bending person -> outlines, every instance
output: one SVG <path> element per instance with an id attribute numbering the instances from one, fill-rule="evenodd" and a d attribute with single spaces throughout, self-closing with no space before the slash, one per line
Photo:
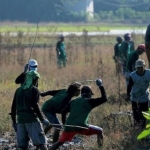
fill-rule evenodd
<path id="1" fill-rule="evenodd" d="M 102 81 L 103 80 L 99 79 L 95 81 L 100 90 L 102 97 L 95 98 L 91 98 L 93 94 L 90 86 L 83 86 L 81 90 L 81 97 L 78 98 L 70 102 L 68 106 L 64 109 L 62 114 L 63 122 L 65 125 L 71 125 L 75 127 L 73 127 L 65 126 L 64 130 L 60 138 L 57 142 L 52 145 L 51 150 L 56 150 L 60 146 L 67 141 L 71 141 L 74 136 L 74 135 L 79 134 L 90 136 L 89 135 L 97 134 L 97 139 L 99 146 L 102 146 L 103 142 L 103 129 L 97 126 L 90 125 L 87 123 L 89 114 L 92 109 L 106 102 L 107 100 L 107 98 L 105 90 L 103 86 L 102 85 Z M 65 120 L 66 117 L 65 117 L 68 112 L 70 112 L 70 113 L 65 124 Z M 77 127 L 76 126 L 86 127 L 88 129 L 85 129 Z"/>
<path id="2" fill-rule="evenodd" d="M 45 96 L 49 95 L 53 96 L 53 97 L 45 102 L 44 103 L 42 107 L 42 111 L 47 118 L 51 124 L 58 124 L 54 127 L 60 128 L 61 123 L 60 122 L 56 115 L 57 114 L 61 114 L 63 109 L 66 107 L 72 98 L 72 97 L 77 96 L 80 94 L 81 84 L 78 82 L 74 82 L 69 85 L 68 89 L 64 89 L 51 91 L 48 91 L 44 93 L 41 93 L 41 96 Z M 59 136 L 59 134 L 60 130 L 55 128 L 53 135 L 53 142 L 56 142 L 58 140 Z M 50 130 L 52 126 L 50 124 L 50 126 L 45 128 L 45 134 Z"/>

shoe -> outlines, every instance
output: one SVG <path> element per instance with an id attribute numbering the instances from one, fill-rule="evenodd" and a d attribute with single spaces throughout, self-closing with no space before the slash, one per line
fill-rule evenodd
<path id="1" fill-rule="evenodd" d="M 99 147 L 101 147 L 103 144 L 103 132 L 101 132 L 101 133 L 97 135 L 97 142 Z"/>

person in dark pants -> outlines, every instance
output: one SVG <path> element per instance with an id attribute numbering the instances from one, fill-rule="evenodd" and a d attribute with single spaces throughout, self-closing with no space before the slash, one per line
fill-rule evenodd
<path id="1" fill-rule="evenodd" d="M 131 52 L 128 56 L 127 60 L 125 73 L 126 85 L 128 85 L 129 81 L 129 79 L 130 73 L 136 70 L 135 67 L 135 63 L 139 58 L 139 56 L 143 54 L 145 51 L 145 45 L 143 44 L 139 44 L 141 45 L 138 45 L 137 49 Z"/>
<path id="2" fill-rule="evenodd" d="M 71 101 L 72 97 L 77 96 L 80 94 L 81 86 L 82 86 L 81 83 L 77 82 L 74 82 L 69 85 L 68 89 L 64 89 L 58 90 L 49 91 L 42 93 L 41 92 L 41 96 L 45 96 L 49 95 L 54 96 L 48 100 L 44 102 L 41 109 L 43 113 L 52 125 L 53 124 L 57 124 L 54 126 L 55 128 L 53 135 L 53 142 L 56 142 L 58 140 L 59 136 L 59 134 L 60 130 L 56 128 L 60 128 L 61 123 L 57 117 L 56 113 L 57 114 L 61 114 L 63 110 L 66 106 Z M 45 134 L 50 130 L 52 126 L 50 124 L 50 126 L 45 128 Z"/>
<path id="3" fill-rule="evenodd" d="M 27 150 L 29 145 L 29 144 L 30 137 L 33 143 L 37 148 L 37 149 L 46 150 L 47 150 L 47 145 L 46 147 L 47 142 L 42 126 L 42 124 L 47 126 L 50 124 L 48 120 L 44 119 L 44 118 L 39 108 L 39 104 L 40 93 L 36 86 L 37 86 L 37 82 L 40 77 L 40 75 L 35 71 L 30 71 L 26 74 L 26 78 L 23 84 L 16 90 L 13 100 L 11 108 L 11 116 L 13 124 L 14 130 L 16 131 L 17 137 L 17 141 L 18 147 L 22 150 Z M 16 116 L 17 114 L 17 118 L 16 120 Z"/>
<path id="4" fill-rule="evenodd" d="M 60 40 L 57 42 L 56 47 L 57 58 L 57 62 L 58 68 L 62 68 L 63 67 L 61 66 L 66 67 L 67 56 L 66 55 L 66 48 L 64 40 L 64 37 L 65 39 L 64 35 L 60 35 Z"/>
<path id="5" fill-rule="evenodd" d="M 120 55 L 120 47 L 123 41 L 123 38 L 121 36 L 117 36 L 116 40 L 117 42 L 114 47 L 114 56 L 113 57 L 115 62 L 116 68 L 116 74 L 122 73 L 122 67 Z"/>
<path id="6" fill-rule="evenodd" d="M 99 146 L 102 146 L 103 142 L 103 129 L 97 126 L 91 125 L 90 125 L 87 123 L 89 114 L 92 109 L 104 103 L 108 100 L 106 94 L 104 87 L 102 85 L 102 81 L 101 79 L 97 79 L 96 82 L 97 86 L 98 86 L 101 93 L 102 97 L 95 98 L 91 98 L 93 94 L 92 90 L 90 86 L 83 86 L 81 90 L 81 97 L 71 101 L 68 105 L 63 111 L 62 115 L 63 119 L 63 124 L 65 123 L 64 131 L 63 131 L 61 136 L 59 140 L 55 143 L 54 143 L 50 149 L 51 150 L 55 150 L 58 148 L 67 141 L 71 141 L 73 137 L 77 134 L 87 135 L 88 136 L 92 135 L 97 134 L 97 139 Z M 68 117 L 66 122 L 65 119 L 66 121 L 66 117 L 65 117 L 68 112 L 70 112 L 69 116 Z M 87 129 L 79 128 L 81 127 L 85 127 Z"/>
<path id="7" fill-rule="evenodd" d="M 138 59 L 135 64 L 136 71 L 135 71 L 130 74 L 129 83 L 127 87 L 127 96 L 126 100 L 131 100 L 132 106 L 133 116 L 135 124 L 135 126 L 137 125 L 142 127 L 143 128 L 144 128 L 146 124 L 146 120 L 142 114 L 142 111 L 148 111 L 149 92 L 150 76 L 150 71 L 149 69 L 145 69 L 145 61 L 141 59 Z"/>
<path id="8" fill-rule="evenodd" d="M 25 65 L 24 70 L 15 80 L 15 83 L 18 84 L 23 84 L 25 80 L 25 76 L 28 71 L 37 71 L 38 64 L 36 60 L 32 59 L 30 59 L 28 63 L 28 64 Z"/>

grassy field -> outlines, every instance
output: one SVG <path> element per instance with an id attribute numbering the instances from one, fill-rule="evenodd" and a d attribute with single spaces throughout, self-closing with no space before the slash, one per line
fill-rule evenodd
<path id="1" fill-rule="evenodd" d="M 66 32 L 82 32 L 83 30 L 92 31 L 102 31 L 117 30 L 134 29 L 132 30 L 139 29 L 145 29 L 146 27 L 147 26 L 130 25 L 111 25 L 97 24 L 93 25 L 89 24 L 85 25 L 85 24 L 53 24 L 45 24 L 39 23 L 38 26 L 38 32 Z M 0 32 L 16 32 L 20 30 L 20 31 L 25 32 L 35 32 L 37 29 L 37 24 L 24 24 L 18 25 L 12 24 L 10 25 L 1 25 L 0 28 Z"/>
<path id="2" fill-rule="evenodd" d="M 58 89 L 63 88 L 67 88 L 69 84 L 74 81 L 84 81 L 88 79 L 93 80 L 98 78 L 102 78 L 104 87 L 105 86 L 109 101 L 93 110 L 90 115 L 89 123 L 95 125 L 101 126 L 104 130 L 104 145 L 102 150 L 146 150 L 148 147 L 148 143 L 144 142 L 140 142 L 136 140 L 137 135 L 141 132 L 141 129 L 134 129 L 131 125 L 132 122 L 130 121 L 128 116 L 115 118 L 110 114 L 115 113 L 122 111 L 131 111 L 131 104 L 125 102 L 126 90 L 125 80 L 122 75 L 118 76 L 115 73 L 115 64 L 113 58 L 113 48 L 115 41 L 114 37 L 105 36 L 101 37 L 94 37 L 101 44 L 91 44 L 92 39 L 89 36 L 85 41 L 85 37 L 80 37 L 80 39 L 76 38 L 78 37 L 67 38 L 67 55 L 68 57 L 67 68 L 57 69 L 55 47 L 33 48 L 32 56 L 30 57 L 37 60 L 39 65 L 38 70 L 41 76 L 39 83 L 39 90 L 44 91 Z M 20 86 L 15 84 L 14 80 L 23 70 L 24 66 L 28 61 L 31 49 L 20 46 L 19 48 L 13 47 L 6 49 L 0 48 L 0 70 L 1 74 L 0 83 L 0 95 L 1 99 L 0 112 L 0 133 L 13 132 L 11 120 L 9 115 L 11 103 L 15 92 L 16 88 Z M 87 149 L 88 150 L 98 150 L 96 143 L 96 135 L 91 138 L 83 137 L 84 143 Z M 91 85 L 95 97 L 100 96 L 99 90 L 94 82 L 82 82 L 84 86 L 85 84 Z M 134 35 L 133 38 L 137 47 L 139 43 L 139 39 L 143 41 L 142 37 L 138 35 Z M 40 105 L 41 106 L 43 102 L 50 98 L 45 96 L 45 98 L 41 98 Z M 79 40 L 82 44 L 80 45 L 76 44 L 71 44 L 73 40 L 75 42 Z M 147 59 L 144 53 L 140 58 L 144 58 L 147 64 Z M 106 44 L 105 41 L 113 41 L 113 43 Z M 54 43 L 58 40 L 54 37 L 53 41 Z M 9 45 L 9 40 L 3 39 Z"/>

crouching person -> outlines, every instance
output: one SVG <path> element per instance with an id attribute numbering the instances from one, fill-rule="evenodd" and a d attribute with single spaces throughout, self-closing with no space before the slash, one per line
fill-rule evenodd
<path id="1" fill-rule="evenodd" d="M 39 108 L 39 104 L 40 93 L 36 86 L 37 86 L 37 82 L 40 77 L 40 75 L 35 71 L 29 71 L 26 75 L 26 79 L 22 85 L 22 86 L 17 89 L 15 93 L 11 108 L 11 115 L 13 123 L 13 126 L 16 132 L 17 136 L 17 141 L 18 147 L 22 150 L 27 150 L 28 148 L 30 137 L 35 147 L 36 145 L 37 149 L 43 150 L 47 150 L 47 146 L 46 145 L 47 143 L 42 126 L 42 124 L 47 126 L 51 123 L 45 119 L 44 118 Z M 17 116 L 17 122 L 16 119 L 16 114 Z M 40 119 L 40 123 L 39 121 Z"/>
<path id="2" fill-rule="evenodd" d="M 42 111 L 51 124 L 55 124 L 54 127 L 55 127 L 53 135 L 53 143 L 57 142 L 59 138 L 59 134 L 60 130 L 56 128 L 60 128 L 61 127 L 61 123 L 57 116 L 57 114 L 61 114 L 63 110 L 68 104 L 74 96 L 78 96 L 80 95 L 81 87 L 82 87 L 81 83 L 77 82 L 74 82 L 69 85 L 68 89 L 64 89 L 49 91 L 42 93 L 41 92 L 41 96 L 45 96 L 49 95 L 54 96 L 49 99 L 50 100 L 45 101 L 42 107 Z M 45 134 L 53 127 L 50 125 L 44 129 Z"/>
<path id="3" fill-rule="evenodd" d="M 97 134 L 97 141 L 100 147 L 103 143 L 103 129 L 97 126 L 87 124 L 89 114 L 92 109 L 106 102 L 107 100 L 107 98 L 105 90 L 103 86 L 102 85 L 102 80 L 97 78 L 96 83 L 100 90 L 102 96 L 97 98 L 91 98 L 93 94 L 93 93 L 90 86 L 83 86 L 81 90 L 81 97 L 78 98 L 70 102 L 67 107 L 63 110 L 62 119 L 63 117 L 63 123 L 65 123 L 65 128 L 60 138 L 56 143 L 52 145 L 51 150 L 56 150 L 60 146 L 67 141 L 71 141 L 73 137 L 77 134 L 80 134 L 89 136 L 95 134 Z M 65 122 L 66 116 L 66 115 L 69 111 L 70 113 L 66 122 L 66 124 Z"/>

